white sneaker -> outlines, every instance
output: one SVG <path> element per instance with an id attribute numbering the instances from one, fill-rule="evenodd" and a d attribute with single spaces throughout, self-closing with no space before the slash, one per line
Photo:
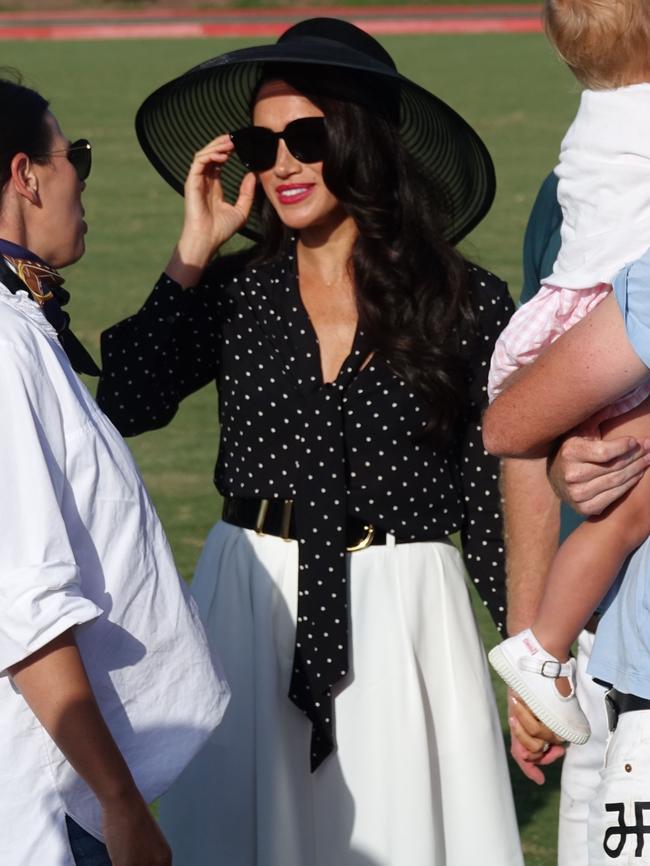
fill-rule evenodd
<path id="1" fill-rule="evenodd" d="M 561 663 L 543 649 L 530 629 L 526 629 L 492 649 L 488 655 L 489 661 L 499 675 L 521 698 L 535 715 L 554 732 L 567 741 L 581 745 L 588 740 L 591 732 L 588 720 L 581 709 L 575 693 L 575 659 L 571 658 L 567 663 Z M 572 694 L 566 698 L 557 691 L 555 680 L 559 677 L 568 677 Z"/>

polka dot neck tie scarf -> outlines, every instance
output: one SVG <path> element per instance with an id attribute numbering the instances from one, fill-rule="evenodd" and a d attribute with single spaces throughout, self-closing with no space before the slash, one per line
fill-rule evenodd
<path id="1" fill-rule="evenodd" d="M 333 689 L 348 673 L 348 593 L 346 555 L 347 493 L 347 466 L 344 433 L 344 406 L 348 392 L 371 349 L 362 330 L 357 330 L 351 352 L 333 382 L 324 383 L 317 337 L 302 301 L 299 290 L 294 238 L 287 256 L 253 273 L 243 288 L 269 342 L 283 360 L 283 367 L 294 386 L 297 397 L 296 419 L 291 431 L 296 472 L 293 517 L 298 543 L 299 571 L 295 647 L 288 697 L 307 717 L 312 725 L 310 764 L 313 773 L 335 748 Z"/>
<path id="2" fill-rule="evenodd" d="M 13 293 L 27 289 L 31 298 L 39 305 L 46 319 L 56 331 L 59 340 L 75 371 L 92 376 L 99 376 L 101 372 L 93 359 L 70 329 L 70 316 L 61 308 L 69 301 L 69 294 L 62 286 L 64 279 L 60 274 L 27 249 L 0 238 L 0 280 Z"/>
<path id="3" fill-rule="evenodd" d="M 305 713 L 312 723 L 310 761 L 313 772 L 334 748 L 334 731 L 332 686 L 348 673 L 348 595 L 346 565 L 346 481 L 342 399 L 346 382 L 339 377 L 336 382 L 323 385 L 305 397 L 301 443 L 300 475 L 295 522 L 299 545 L 299 565 L 296 639 L 289 697 Z"/>
<path id="4" fill-rule="evenodd" d="M 317 338 L 300 297 L 294 256 L 289 256 L 287 265 L 279 271 L 273 285 L 287 287 L 275 297 L 284 314 L 265 322 L 270 337 L 287 360 L 286 369 L 295 379 L 302 405 L 299 411 L 299 429 L 295 429 L 297 478 L 296 502 L 293 512 L 299 548 L 299 564 L 296 638 L 289 696 L 292 702 L 306 714 L 312 724 L 310 763 L 313 772 L 335 748 L 333 687 L 348 673 L 348 594 L 346 561 L 347 479 L 344 432 L 344 402 L 347 390 L 370 352 L 363 331 L 357 330 L 352 349 L 334 382 L 323 383 Z"/>

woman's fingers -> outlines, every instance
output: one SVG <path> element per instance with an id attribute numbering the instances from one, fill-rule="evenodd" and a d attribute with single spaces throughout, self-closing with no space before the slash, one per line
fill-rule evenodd
<path id="1" fill-rule="evenodd" d="M 541 786 L 546 780 L 543 772 L 540 768 L 553 762 L 564 754 L 564 749 L 561 745 L 561 740 L 537 719 L 528 708 L 510 689 L 508 695 L 508 718 L 511 735 L 511 755 L 522 771 L 530 779 Z"/>
<path id="2" fill-rule="evenodd" d="M 234 151 L 234 145 L 228 136 L 220 136 L 196 153 L 186 181 L 186 188 L 196 189 L 200 187 L 204 191 L 203 182 L 206 178 L 213 182 L 212 194 L 219 200 L 224 200 L 220 182 L 221 171 Z M 244 220 L 247 218 L 253 203 L 255 191 L 255 177 L 253 173 L 247 173 L 242 180 L 237 201 L 234 204 L 235 209 L 241 213 Z"/>
<path id="3" fill-rule="evenodd" d="M 536 752 L 530 752 L 518 738 L 519 725 L 515 718 L 511 718 L 510 722 L 511 738 L 510 754 L 526 777 L 540 785 L 544 784 L 545 776 L 542 768 L 554 762 L 563 756 L 565 752 L 564 748 L 555 744 Z"/>
<path id="4" fill-rule="evenodd" d="M 246 221 L 252 206 L 255 190 L 255 179 L 253 175 L 246 175 L 241 184 L 237 200 L 234 204 L 225 199 L 221 181 L 222 170 L 233 153 L 234 147 L 229 136 L 223 135 L 211 141 L 195 155 L 185 183 L 185 219 L 177 250 L 185 262 L 190 262 L 195 270 L 206 264 L 217 249 L 239 230 Z"/>
<path id="5" fill-rule="evenodd" d="M 193 161 L 205 161 L 216 155 L 225 155 L 226 157 L 234 151 L 234 146 L 228 135 L 222 135 L 213 140 L 196 152 Z"/>
<path id="6" fill-rule="evenodd" d="M 543 753 L 545 744 L 554 745 L 561 745 L 563 741 L 536 717 L 522 700 L 511 692 L 509 699 L 509 718 L 514 720 L 517 724 L 517 737 L 524 746 L 532 753 Z"/>
<path id="7" fill-rule="evenodd" d="M 198 180 L 208 176 L 213 179 L 219 175 L 219 170 L 227 161 L 234 149 L 231 139 L 226 134 L 215 139 L 195 154 L 186 181 L 186 189 L 193 186 Z"/>
<path id="8" fill-rule="evenodd" d="M 254 201 L 256 186 L 256 179 L 254 173 L 247 173 L 242 180 L 237 200 L 234 205 L 235 209 L 239 211 L 242 217 L 243 223 L 247 220 Z"/>
<path id="9" fill-rule="evenodd" d="M 523 726 L 515 716 L 510 716 L 509 719 L 512 732 L 515 737 L 528 753 L 531 759 L 542 757 L 545 752 L 546 741 L 543 737 L 531 735 L 527 729 Z"/>
<path id="10" fill-rule="evenodd" d="M 184 222 L 180 237 L 167 267 L 167 274 L 184 287 L 195 285 L 205 267 L 222 245 L 230 239 L 246 222 L 253 202 L 255 187 L 254 175 L 246 175 L 242 181 L 237 200 L 234 205 L 225 200 L 220 177 L 223 168 L 232 154 L 234 147 L 228 135 L 222 135 L 210 142 L 195 155 L 185 182 Z"/>
<path id="11" fill-rule="evenodd" d="M 545 777 L 543 771 L 539 768 L 538 763 L 532 759 L 530 754 L 519 741 L 515 736 L 511 725 L 511 745 L 510 752 L 512 757 L 526 777 L 539 785 L 545 784 Z"/>
<path id="12" fill-rule="evenodd" d="M 229 154 L 218 152 L 197 154 L 193 161 L 188 174 L 185 185 L 186 192 L 194 190 L 196 188 L 201 188 L 205 180 L 218 181 L 222 168 L 227 161 Z"/>

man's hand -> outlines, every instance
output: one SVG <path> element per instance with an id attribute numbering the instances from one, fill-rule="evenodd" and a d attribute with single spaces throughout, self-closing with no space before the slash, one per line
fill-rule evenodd
<path id="1" fill-rule="evenodd" d="M 553 488 L 558 496 L 580 514 L 587 517 L 599 515 L 610 505 L 637 484 L 650 464 L 650 438 L 639 441 L 628 436 L 609 440 L 601 440 L 598 425 L 598 419 L 594 418 L 576 430 L 575 434 L 565 440 L 548 464 L 548 475 Z"/>

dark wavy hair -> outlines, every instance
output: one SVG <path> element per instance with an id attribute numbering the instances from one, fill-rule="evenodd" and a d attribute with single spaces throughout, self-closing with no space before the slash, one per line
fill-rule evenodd
<path id="1" fill-rule="evenodd" d="M 20 75 L 16 70 L 5 68 L 0 70 L 0 206 L 2 201 L 2 191 L 11 175 L 11 163 L 16 153 L 25 153 L 38 163 L 46 164 L 48 157 L 38 156 L 47 153 L 51 145 L 51 131 L 44 119 L 49 107 L 49 102 L 36 91 L 22 84 Z"/>
<path id="2" fill-rule="evenodd" d="M 326 76 L 314 69 L 268 68 L 257 90 L 264 81 L 281 79 L 315 103 L 325 113 L 329 148 L 323 167 L 323 181 L 354 221 L 359 232 L 351 256 L 360 326 L 368 334 L 377 354 L 421 395 L 431 409 L 425 434 L 437 444 L 448 443 L 465 406 L 467 391 L 466 365 L 461 353 L 461 341 L 476 319 L 469 298 L 468 269 L 463 257 L 444 239 L 445 217 L 450 210 L 443 190 L 436 188 L 403 146 L 390 105 L 380 113 L 369 98 L 370 106 L 346 100 L 345 76 L 328 68 Z M 286 248 L 292 232 L 280 220 L 271 204 L 259 189 L 264 237 L 256 257 L 261 262 L 278 258 Z M 338 90 L 344 98 L 331 95 Z"/>

